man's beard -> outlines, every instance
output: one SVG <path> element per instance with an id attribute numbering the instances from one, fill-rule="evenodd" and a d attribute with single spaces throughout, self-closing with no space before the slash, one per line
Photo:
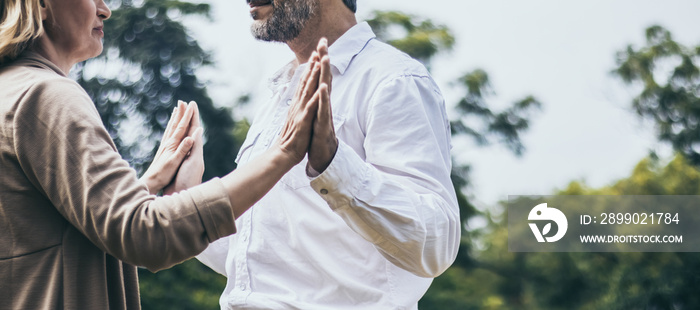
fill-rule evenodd
<path id="1" fill-rule="evenodd" d="M 319 8 L 319 0 L 284 0 L 282 1 L 273 1 L 273 10 L 272 14 L 267 20 L 254 22 L 251 28 L 254 38 L 265 41 L 288 42 L 298 37 L 300 33 L 309 20 L 316 14 Z"/>

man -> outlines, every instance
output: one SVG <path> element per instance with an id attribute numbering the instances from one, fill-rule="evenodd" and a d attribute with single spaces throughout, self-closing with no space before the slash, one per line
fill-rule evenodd
<path id="1" fill-rule="evenodd" d="M 268 147 L 280 130 L 300 78 L 319 76 L 318 89 L 322 96 L 318 114 L 332 114 L 332 122 L 316 122 L 308 157 L 284 176 L 270 192 L 236 221 L 238 233 L 213 244 L 199 256 L 200 260 L 229 279 L 220 301 L 222 309 L 414 309 L 433 279 L 450 266 L 456 257 L 460 236 L 458 208 L 451 180 L 450 131 L 442 95 L 425 68 L 415 60 L 376 39 L 367 23 L 358 24 L 355 18 L 355 0 L 247 0 L 254 20 L 252 32 L 260 40 L 285 42 L 297 57 L 270 79 L 271 99 L 260 109 L 236 160 L 242 166 Z"/>

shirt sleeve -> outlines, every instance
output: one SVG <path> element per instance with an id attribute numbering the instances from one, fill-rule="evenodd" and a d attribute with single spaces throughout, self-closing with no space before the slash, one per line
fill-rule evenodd
<path id="1" fill-rule="evenodd" d="M 429 76 L 404 75 L 388 81 L 379 87 L 369 105 L 364 146 L 366 158 L 362 158 L 348 145 L 341 141 L 335 157 L 327 169 L 311 182 L 312 187 L 347 224 L 352 229 L 374 245 L 384 257 L 396 265 L 416 275 L 424 277 L 436 277 L 449 267 L 456 258 L 460 236 L 459 212 L 455 192 L 451 181 L 450 132 L 443 99 L 436 85 Z"/>
<path id="2" fill-rule="evenodd" d="M 209 245 L 207 248 L 198 255 L 196 257 L 199 261 L 213 270 L 218 273 L 224 276 L 228 276 L 226 269 L 226 261 L 229 249 L 230 235 L 217 240 Z"/>
<path id="3" fill-rule="evenodd" d="M 205 249 L 210 242 L 235 232 L 235 223 L 228 196 L 220 180 L 216 179 L 171 196 L 161 197 L 150 195 L 145 184 L 138 179 L 135 171 L 119 155 L 92 102 L 79 85 L 67 79 L 57 79 L 34 85 L 21 100 L 14 119 L 14 143 L 19 162 L 27 177 L 71 224 L 99 248 L 111 255 L 130 264 L 146 267 L 153 271 L 165 269 L 192 257 Z"/>

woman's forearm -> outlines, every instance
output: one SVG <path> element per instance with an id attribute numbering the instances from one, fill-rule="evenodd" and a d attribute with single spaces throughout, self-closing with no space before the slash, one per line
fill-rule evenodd
<path id="1" fill-rule="evenodd" d="M 278 149 L 272 148 L 258 156 L 250 162 L 225 176 L 221 180 L 228 193 L 235 218 L 239 217 L 266 194 L 296 163 L 295 160 L 289 158 Z"/>

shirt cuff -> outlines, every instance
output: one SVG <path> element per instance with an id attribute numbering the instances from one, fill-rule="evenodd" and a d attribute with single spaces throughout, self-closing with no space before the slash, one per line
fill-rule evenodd
<path id="1" fill-rule="evenodd" d="M 306 171 L 307 175 L 310 179 L 313 179 L 319 176 L 321 173 L 315 170 L 311 165 L 307 163 L 306 167 Z"/>
<path id="2" fill-rule="evenodd" d="M 220 179 L 215 178 L 204 183 L 189 189 L 188 190 L 194 202 L 210 243 L 218 239 L 236 233 L 235 218 L 228 194 Z"/>
<path id="3" fill-rule="evenodd" d="M 329 205 L 333 210 L 349 205 L 355 193 L 363 187 L 366 183 L 371 170 L 362 158 L 361 159 L 351 147 L 339 140 L 339 146 L 334 158 L 325 171 L 311 181 L 311 186 Z"/>

